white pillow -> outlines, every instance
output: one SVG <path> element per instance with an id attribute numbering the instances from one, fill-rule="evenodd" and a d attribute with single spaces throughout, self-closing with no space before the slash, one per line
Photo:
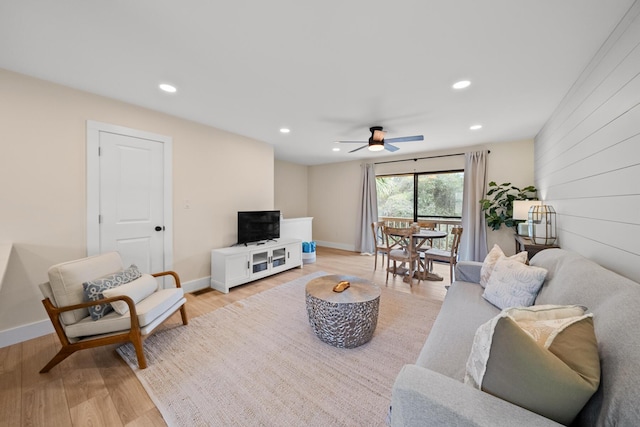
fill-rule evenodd
<path id="1" fill-rule="evenodd" d="M 529 266 L 513 259 L 503 258 L 496 263 L 483 294 L 485 299 L 500 309 L 511 307 L 531 306 L 535 301 L 535 299 L 543 283 L 547 273 L 546 269 L 538 267 Z"/>
<path id="2" fill-rule="evenodd" d="M 504 258 L 515 260 L 525 264 L 528 259 L 528 253 L 524 251 L 510 257 L 506 257 L 500 247 L 495 243 L 492 250 L 488 253 L 483 262 L 481 270 L 480 285 L 485 289 L 490 277 L 490 276 L 494 269 L 496 262 L 501 259 Z"/>
<path id="3" fill-rule="evenodd" d="M 120 296 L 129 296 L 136 304 L 155 292 L 157 290 L 158 286 L 156 279 L 152 276 L 148 274 L 143 274 L 140 278 L 123 285 L 111 289 L 105 290 L 102 292 L 105 298 Z M 120 300 L 111 302 L 111 305 L 118 314 L 123 315 L 129 311 L 129 305 L 124 301 Z"/>

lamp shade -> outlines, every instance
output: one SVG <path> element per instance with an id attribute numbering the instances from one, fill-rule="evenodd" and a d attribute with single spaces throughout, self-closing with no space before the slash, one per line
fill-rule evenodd
<path id="1" fill-rule="evenodd" d="M 530 207 L 528 218 L 529 237 L 535 244 L 544 245 L 553 245 L 555 242 L 557 237 L 556 230 L 556 213 L 554 209 L 551 205 L 539 205 Z"/>
<path id="2" fill-rule="evenodd" d="M 542 201 L 538 200 L 515 200 L 513 203 L 513 220 L 521 220 L 525 221 L 528 220 L 528 215 L 529 211 L 532 206 L 537 206 L 542 204 Z"/>

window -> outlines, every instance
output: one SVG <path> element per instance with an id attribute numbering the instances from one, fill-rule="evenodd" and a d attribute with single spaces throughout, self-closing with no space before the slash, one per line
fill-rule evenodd
<path id="1" fill-rule="evenodd" d="M 429 218 L 461 218 L 462 208 L 464 171 L 452 171 L 380 176 L 376 177 L 378 204 L 378 212 L 380 217 L 410 218 L 414 221 Z"/>

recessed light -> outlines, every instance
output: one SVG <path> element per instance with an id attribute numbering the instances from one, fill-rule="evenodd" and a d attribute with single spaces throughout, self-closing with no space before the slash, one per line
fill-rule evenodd
<path id="1" fill-rule="evenodd" d="M 290 129 L 286 128 L 282 128 L 281 127 L 280 132 L 285 134 L 290 133 Z"/>
<path id="2" fill-rule="evenodd" d="M 483 126 L 479 124 L 475 124 L 477 125 L 473 125 L 468 129 L 473 130 L 478 130 L 482 128 Z"/>
<path id="3" fill-rule="evenodd" d="M 463 89 L 469 87 L 471 83 L 469 80 L 462 80 L 453 84 L 452 87 L 455 89 Z"/>
<path id="4" fill-rule="evenodd" d="M 177 91 L 176 87 L 173 86 L 169 84 L 164 83 L 159 85 L 159 88 L 164 91 L 170 93 L 174 93 Z"/>
<path id="5" fill-rule="evenodd" d="M 340 150 L 340 148 L 336 147 L 335 146 L 332 150 L 332 151 L 337 152 L 341 151 Z"/>

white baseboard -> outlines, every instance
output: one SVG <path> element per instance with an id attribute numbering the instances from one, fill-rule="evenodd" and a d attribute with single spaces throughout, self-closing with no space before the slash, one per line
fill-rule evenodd
<path id="1" fill-rule="evenodd" d="M 184 290 L 184 292 L 189 293 L 195 292 L 203 289 L 210 288 L 211 284 L 210 280 L 210 276 L 206 276 L 208 277 L 201 278 L 194 280 L 182 283 L 181 285 Z"/>
<path id="2" fill-rule="evenodd" d="M 317 246 L 327 247 L 331 248 L 338 249 L 355 252 L 355 245 L 351 245 L 347 244 L 330 242 L 322 241 L 316 241 Z"/>
<path id="3" fill-rule="evenodd" d="M 25 325 L 20 326 L 1 331 L 0 332 L 0 348 L 5 347 L 49 334 L 55 332 L 53 327 L 49 319 L 44 320 Z"/>

